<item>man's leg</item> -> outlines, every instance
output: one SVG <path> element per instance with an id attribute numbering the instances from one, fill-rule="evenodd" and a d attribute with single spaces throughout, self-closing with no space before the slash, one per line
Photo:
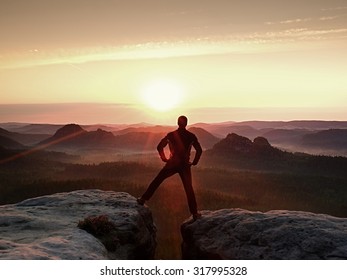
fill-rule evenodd
<path id="1" fill-rule="evenodd" d="M 191 169 L 190 166 L 186 166 L 181 169 L 179 173 L 180 176 L 185 190 L 188 202 L 189 208 L 190 211 L 193 216 L 193 217 L 197 217 L 198 213 L 197 209 L 197 205 L 194 191 L 192 185 Z"/>
<path id="2" fill-rule="evenodd" d="M 166 168 L 164 167 L 153 180 L 148 187 L 146 191 L 141 197 L 138 201 L 141 204 L 150 199 L 154 193 L 163 181 L 167 178 L 177 173 L 177 170 L 176 169 L 172 169 Z"/>

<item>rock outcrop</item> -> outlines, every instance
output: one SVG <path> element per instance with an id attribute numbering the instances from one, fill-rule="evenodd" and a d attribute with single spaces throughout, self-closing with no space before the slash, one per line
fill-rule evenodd
<path id="1" fill-rule="evenodd" d="M 283 259 L 287 260 L 292 259 L 296 260 L 309 259 L 347 259 L 347 219 L 334 217 L 327 215 L 293 211 L 281 211 L 277 210 L 264 213 L 260 212 L 255 212 L 239 209 L 226 209 L 215 211 L 202 211 L 203 217 L 194 222 L 186 221 L 181 228 L 183 240 L 182 251 L 184 259 L 231 259 L 254 260 L 265 259 L 272 260 Z"/>
<path id="2" fill-rule="evenodd" d="M 0 259 L 64 259 L 68 260 L 85 259 L 150 259 L 154 257 L 155 243 L 155 227 L 153 223 L 151 213 L 147 207 L 139 206 L 135 198 L 126 193 L 118 193 L 110 191 L 92 190 L 82 190 L 68 193 L 61 193 L 29 199 L 13 205 L 5 205 L 0 207 Z M 78 223 L 90 217 L 100 217 L 112 224 L 112 229 L 109 233 L 108 240 L 114 243 L 106 249 L 101 240 L 86 231 L 79 228 Z"/>
<path id="3" fill-rule="evenodd" d="M 282 157 L 280 156 L 286 155 L 286 153 L 270 145 L 267 139 L 263 137 L 257 137 L 252 141 L 245 137 L 238 135 L 234 133 L 231 133 L 214 145 L 212 149 L 209 152 L 210 154 L 215 155 L 220 155 L 228 157 L 233 156 L 244 157 L 273 158 Z"/>

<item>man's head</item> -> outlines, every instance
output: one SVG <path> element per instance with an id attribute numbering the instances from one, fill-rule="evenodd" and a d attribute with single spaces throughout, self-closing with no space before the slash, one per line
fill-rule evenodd
<path id="1" fill-rule="evenodd" d="M 188 121 L 187 117 L 182 115 L 182 116 L 179 117 L 177 123 L 180 129 L 181 128 L 185 128 L 187 125 Z"/>

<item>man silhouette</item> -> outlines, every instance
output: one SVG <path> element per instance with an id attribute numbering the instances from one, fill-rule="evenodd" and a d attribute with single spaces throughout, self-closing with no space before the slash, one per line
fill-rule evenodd
<path id="1" fill-rule="evenodd" d="M 189 209 L 195 221 L 202 216 L 197 210 L 197 204 L 192 184 L 191 169 L 191 165 L 197 165 L 202 153 L 202 149 L 197 137 L 186 129 L 188 121 L 187 116 L 180 116 L 177 121 L 178 129 L 167 134 L 160 142 L 157 147 L 158 152 L 162 161 L 166 163 L 162 169 L 150 184 L 145 193 L 136 201 L 142 206 L 146 201 L 150 199 L 156 190 L 165 179 L 177 173 L 178 173 L 182 181 L 188 201 Z M 190 161 L 190 153 L 192 145 L 196 151 L 194 159 L 191 163 Z M 170 152 L 170 156 L 167 158 L 164 152 L 164 147 L 169 145 Z"/>

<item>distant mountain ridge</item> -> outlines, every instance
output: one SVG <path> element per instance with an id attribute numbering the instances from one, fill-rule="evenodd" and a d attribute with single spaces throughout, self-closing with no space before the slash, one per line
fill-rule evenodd
<path id="1" fill-rule="evenodd" d="M 57 130 L 54 135 L 41 142 L 37 145 L 46 147 L 50 149 L 59 148 L 75 149 L 102 148 L 115 148 L 123 150 L 151 151 L 155 151 L 158 143 L 164 135 L 174 129 L 165 127 L 154 127 L 154 132 L 152 132 L 151 128 L 145 128 L 143 132 L 141 128 L 135 128 L 127 130 L 127 132 L 116 135 L 110 132 L 100 129 L 93 131 L 87 131 L 77 124 L 69 124 Z M 202 128 L 196 128 L 192 127 L 189 130 L 196 134 L 204 148 L 210 148 L 220 140 Z"/>
<path id="2" fill-rule="evenodd" d="M 232 133 L 252 139 L 259 137 L 263 137 L 267 139 L 270 144 L 283 149 L 294 152 L 302 152 L 314 154 L 333 155 L 338 155 L 347 156 L 347 134 L 342 130 L 347 130 L 347 122 L 343 121 L 313 121 L 256 121 L 234 122 L 208 123 L 199 123 L 190 125 L 188 129 L 195 133 L 200 141 L 204 149 L 209 149 L 221 139 Z M 64 135 L 55 135 L 57 131 L 64 134 L 68 135 L 70 134 L 65 125 L 36 124 L 4 123 L 0 125 L 5 129 L 0 129 L 0 135 L 11 139 L 25 146 L 32 146 L 38 143 L 45 144 L 50 141 L 59 141 L 62 143 L 54 143 L 53 148 L 109 148 L 123 149 L 125 151 L 134 149 L 138 151 L 145 150 L 145 151 L 154 150 L 160 138 L 170 131 L 175 130 L 177 126 L 153 125 L 145 123 L 133 124 L 114 124 L 104 125 L 100 124 L 90 125 L 79 125 L 78 130 L 83 133 L 90 133 L 83 136 L 73 137 L 70 139 L 62 139 Z"/>
<path id="3" fill-rule="evenodd" d="M 250 126 L 257 129 L 271 128 L 294 129 L 299 129 L 320 130 L 333 129 L 331 128 L 340 129 L 347 129 L 347 121 L 331 121 L 311 120 L 296 120 L 292 121 L 249 121 L 239 122 L 234 125 L 243 125 Z"/>
<path id="4" fill-rule="evenodd" d="M 215 123 L 194 123 L 190 124 L 190 127 L 199 127 L 204 129 L 213 134 L 219 134 L 223 133 L 223 137 L 234 131 L 229 131 L 230 128 L 245 127 L 250 127 L 257 130 L 268 129 L 298 129 L 317 130 L 340 129 L 347 129 L 347 121 L 332 121 L 310 120 L 294 120 L 292 121 L 248 121 L 236 122 L 232 121 Z M 54 134 L 56 130 L 64 126 L 64 124 L 44 124 L 12 123 L 0 123 L 0 127 L 13 132 L 36 134 Z M 111 131 L 117 134 L 123 130 L 129 128 L 140 128 L 143 132 L 143 128 L 164 127 L 172 128 L 175 126 L 160 125 L 156 125 L 145 123 L 140 123 L 136 124 L 110 124 L 105 125 L 101 124 L 89 125 L 81 125 L 82 128 L 88 131 L 92 131 L 100 128 L 107 131 Z M 215 132 L 219 130 L 219 133 Z"/>
<path id="5" fill-rule="evenodd" d="M 13 124 L 8 124 L 10 125 L 6 125 L 2 126 L 4 127 L 12 132 L 15 132 L 25 134 L 53 134 L 57 131 L 56 130 L 64 126 L 65 125 L 51 124 L 25 124 L 21 126 L 18 123 L 17 125 Z"/>
<path id="6" fill-rule="evenodd" d="M 23 145 L 16 141 L 11 139 L 11 138 L 4 136 L 0 135 L 0 147 L 7 149 L 23 149 L 24 147 Z"/>
<path id="7" fill-rule="evenodd" d="M 265 137 L 271 144 L 287 150 L 314 154 L 337 155 L 347 156 L 347 134 L 343 131 L 347 131 L 347 122 L 335 121 L 303 121 L 275 122 L 252 121 L 223 125 L 212 125 L 207 128 L 209 132 L 215 135 L 219 135 L 221 138 L 233 133 L 252 139 L 259 137 Z"/>
<path id="8" fill-rule="evenodd" d="M 115 131 L 113 131 L 113 134 L 116 135 L 121 135 L 129 133 L 139 132 L 154 133 L 162 133 L 160 134 L 167 133 L 175 129 L 177 129 L 173 126 L 166 126 L 157 125 L 153 126 L 148 126 L 134 127 L 130 127 L 123 129 Z"/>
<path id="9" fill-rule="evenodd" d="M 335 149 L 347 149 L 347 129 L 328 129 L 330 130 L 326 130 L 304 135 L 302 139 L 302 144 L 306 146 L 311 146 L 320 148 Z"/>
<path id="10" fill-rule="evenodd" d="M 30 146 L 37 143 L 38 142 L 43 140 L 50 136 L 51 135 L 45 134 L 28 134 L 20 133 L 9 131 L 0 127 L 0 136 L 8 138 L 18 143 L 16 148 L 24 148 L 24 146 Z"/>

